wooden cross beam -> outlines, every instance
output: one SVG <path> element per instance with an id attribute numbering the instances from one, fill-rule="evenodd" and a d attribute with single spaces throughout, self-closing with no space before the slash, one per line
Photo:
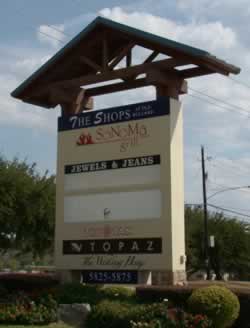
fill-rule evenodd
<path id="1" fill-rule="evenodd" d="M 159 52 L 157 51 L 153 51 L 146 59 L 144 62 L 144 64 L 151 62 L 159 55 Z"/>
<path id="2" fill-rule="evenodd" d="M 77 87 L 109 81 L 117 79 L 125 79 L 134 78 L 134 77 L 147 72 L 147 70 L 160 68 L 164 70 L 170 70 L 171 72 L 175 72 L 178 77 L 178 73 L 179 74 L 177 70 L 173 71 L 174 67 L 189 64 L 185 60 L 179 59 L 170 58 L 154 62 L 141 65 L 136 65 L 131 67 L 119 69 L 95 75 L 88 75 L 81 77 L 75 78 L 70 80 L 66 80 L 52 83 L 48 88 L 62 86 L 71 88 L 72 87 Z M 45 89 L 49 86 L 44 86 Z"/>
<path id="3" fill-rule="evenodd" d="M 81 57 L 80 55 L 80 61 L 94 69 L 96 72 L 101 71 L 102 71 L 103 68 L 92 60 L 87 57 L 82 55 Z"/>
<path id="4" fill-rule="evenodd" d="M 135 43 L 134 42 L 130 42 L 128 45 L 120 49 L 119 53 L 118 54 L 112 62 L 110 63 L 109 68 L 110 70 L 114 69 L 114 67 L 118 65 L 120 62 L 128 53 L 135 45 Z"/>
<path id="5" fill-rule="evenodd" d="M 128 90 L 138 88 L 149 86 L 153 85 L 159 87 L 157 86 L 171 87 L 179 94 L 183 94 L 187 93 L 187 83 L 184 79 L 180 78 L 173 74 L 169 72 L 165 73 L 158 70 L 151 70 L 146 73 L 146 77 L 128 81 L 110 84 L 108 85 L 91 88 L 86 89 L 86 96 L 91 97 L 96 96 Z"/>
<path id="6" fill-rule="evenodd" d="M 179 75 L 184 79 L 188 77 L 189 78 L 197 77 L 200 76 L 215 73 L 207 68 L 201 67 L 193 67 L 195 68 L 191 68 L 179 71 Z"/>

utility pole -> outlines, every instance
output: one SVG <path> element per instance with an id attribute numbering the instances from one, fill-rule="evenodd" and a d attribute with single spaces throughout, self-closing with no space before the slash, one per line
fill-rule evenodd
<path id="1" fill-rule="evenodd" d="M 210 267 L 209 254 L 208 235 L 208 224 L 207 205 L 206 185 L 206 183 L 207 175 L 205 169 L 204 149 L 203 145 L 202 147 L 201 145 L 201 153 L 202 171 L 202 175 L 203 195 L 203 201 L 204 221 L 204 255 L 206 270 L 207 276 L 207 280 L 210 280 Z"/>

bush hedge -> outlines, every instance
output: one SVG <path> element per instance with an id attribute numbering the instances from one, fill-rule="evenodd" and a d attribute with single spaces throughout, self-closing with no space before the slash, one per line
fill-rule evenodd
<path id="1" fill-rule="evenodd" d="M 99 297 L 99 291 L 100 287 L 93 285 L 83 285 L 79 283 L 66 283 L 68 284 L 61 285 L 56 289 L 56 293 L 55 297 L 57 302 L 60 304 L 64 304 L 83 303 L 95 304 L 98 301 Z"/>
<path id="2" fill-rule="evenodd" d="M 136 322 L 141 321 L 148 322 L 151 320 L 156 319 L 162 316 L 167 310 L 165 304 L 139 305 L 134 305 L 130 303 L 121 302 L 105 300 L 94 306 L 87 318 L 87 328 L 118 328 L 127 328 L 131 327 L 131 321 Z"/>
<path id="3" fill-rule="evenodd" d="M 161 302 L 165 299 L 170 300 L 175 305 L 181 307 L 185 307 L 187 301 L 191 294 L 192 294 L 193 288 L 192 288 L 188 286 L 156 286 L 140 286 L 136 288 L 136 295 L 139 300 L 147 302 Z"/>
<path id="4" fill-rule="evenodd" d="M 119 297 L 119 299 L 123 298 L 125 300 L 130 299 L 130 298 L 135 296 L 135 290 L 131 288 L 121 287 L 111 286 L 113 287 L 105 287 L 101 288 L 101 293 L 103 297 L 108 298 L 114 298 Z"/>
<path id="5" fill-rule="evenodd" d="M 5 303 L 0 304 L 0 324 L 35 324 L 46 324 L 57 321 L 57 304 L 50 294 L 42 295 L 42 294 L 37 297 L 37 294 L 33 299 L 30 295 L 23 293 L 18 293 L 9 296 L 9 303 Z"/>
<path id="6" fill-rule="evenodd" d="M 58 285 L 59 285 L 59 281 L 57 277 L 55 275 L 43 273 L 1 273 L 0 276 L 0 284 L 1 288 L 4 288 L 11 292 L 12 291 L 16 291 L 20 290 L 31 291 L 37 289 L 46 289 L 54 287 Z"/>
<path id="7" fill-rule="evenodd" d="M 189 311 L 196 314 L 198 313 L 202 313 L 208 316 L 212 320 L 215 327 L 220 328 L 230 327 L 238 317 L 240 308 L 240 305 L 237 296 L 228 289 L 224 287 L 220 286 L 209 286 L 194 290 L 187 303 Z"/>
<path id="8" fill-rule="evenodd" d="M 129 302 L 135 302 L 135 290 L 123 287 L 103 287 L 99 285 L 85 285 L 78 283 L 69 283 L 64 285 L 59 286 L 56 290 L 56 295 L 55 297 L 58 303 L 63 304 L 84 303 L 88 303 L 91 305 L 97 304 L 99 302 L 105 299 L 112 300 L 118 300 L 122 302 L 124 301 Z"/>
<path id="9" fill-rule="evenodd" d="M 243 291 L 235 290 L 234 292 L 238 297 L 240 304 L 240 313 L 238 318 L 235 322 L 233 326 L 235 328 L 250 328 L 249 311 L 250 313 L 250 292 L 242 290 Z"/>
<path id="10" fill-rule="evenodd" d="M 105 300 L 93 307 L 93 309 L 87 318 L 87 322 L 86 324 L 87 328 L 131 328 L 188 328 L 192 327 L 199 328 L 208 328 L 212 327 L 210 322 L 206 316 L 200 315 L 193 315 L 186 313 L 182 310 L 176 309 L 167 309 L 167 303 L 139 304 L 135 305 L 130 303 Z"/>
<path id="11" fill-rule="evenodd" d="M 185 309 L 188 298 L 189 298 L 194 290 L 205 285 L 205 282 L 197 284 L 198 283 L 190 283 L 185 286 L 165 286 L 167 287 L 159 286 L 138 286 L 136 289 L 136 296 L 140 299 L 146 302 L 155 301 L 153 302 L 158 302 L 164 299 L 168 299 L 172 301 L 176 305 L 182 306 Z M 238 318 L 233 325 L 234 328 L 250 328 L 249 312 L 250 306 L 250 291 L 249 287 L 243 285 L 239 286 L 235 283 L 231 285 L 227 282 L 226 286 L 237 295 L 240 303 L 240 313 Z M 211 286 L 211 281 L 206 284 Z"/>

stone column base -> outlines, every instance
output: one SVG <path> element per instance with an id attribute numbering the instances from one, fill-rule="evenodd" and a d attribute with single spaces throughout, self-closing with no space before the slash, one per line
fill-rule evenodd
<path id="1" fill-rule="evenodd" d="M 138 271 L 138 284 L 143 285 L 151 285 L 152 283 L 152 273 L 149 271 Z"/>
<path id="2" fill-rule="evenodd" d="M 176 271 L 152 271 L 152 285 L 160 285 L 158 286 L 167 285 L 182 285 L 186 284 L 186 274 L 185 270 L 180 270 Z"/>
<path id="3" fill-rule="evenodd" d="M 81 276 L 81 271 L 75 270 L 57 270 L 57 274 L 59 277 L 60 283 L 63 284 L 75 282 L 80 282 Z"/>

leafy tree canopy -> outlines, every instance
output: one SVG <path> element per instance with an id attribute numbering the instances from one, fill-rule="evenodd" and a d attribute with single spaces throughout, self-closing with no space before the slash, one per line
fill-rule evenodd
<path id="1" fill-rule="evenodd" d="M 232 274 L 237 279 L 250 279 L 250 233 L 248 224 L 239 220 L 236 218 L 226 218 L 223 213 L 208 212 L 208 233 L 215 236 L 215 247 L 209 249 L 211 267 L 215 274 L 217 279 L 221 279 L 223 273 L 227 272 Z M 205 268 L 204 263 L 204 244 L 203 211 L 201 207 L 187 207 L 185 211 L 186 231 L 186 243 L 188 259 L 188 268 L 191 273 Z"/>
<path id="2" fill-rule="evenodd" d="M 55 176 L 49 175 L 47 171 L 42 175 L 38 173 L 37 167 L 35 163 L 30 165 L 26 161 L 22 161 L 17 158 L 11 161 L 7 160 L 0 155 L 0 248 L 3 253 L 14 249 L 22 253 L 32 253 L 34 257 L 43 256 L 52 246 L 54 237 L 55 187 Z"/>

